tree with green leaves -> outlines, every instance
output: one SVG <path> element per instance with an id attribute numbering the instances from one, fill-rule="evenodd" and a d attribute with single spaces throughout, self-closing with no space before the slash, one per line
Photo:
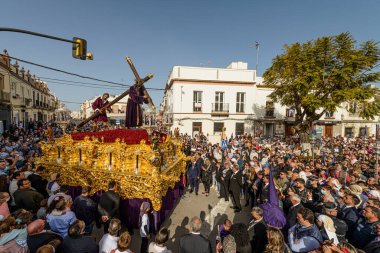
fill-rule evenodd
<path id="1" fill-rule="evenodd" d="M 334 112 L 345 102 L 354 103 L 360 106 L 359 116 L 366 119 L 372 119 L 380 113 L 380 99 L 377 94 L 378 90 L 373 84 L 380 80 L 380 73 L 378 69 L 380 58 L 380 49 L 374 41 L 367 41 L 357 47 L 354 39 L 348 32 L 335 36 L 323 37 L 304 43 L 297 43 L 284 46 L 284 53 L 274 58 L 271 66 L 265 72 L 263 76 L 266 84 L 274 89 L 270 96 L 274 101 L 288 107 L 292 107 L 296 110 L 295 125 L 297 131 L 306 132 L 310 129 L 314 121 L 318 120 L 325 112 Z"/>

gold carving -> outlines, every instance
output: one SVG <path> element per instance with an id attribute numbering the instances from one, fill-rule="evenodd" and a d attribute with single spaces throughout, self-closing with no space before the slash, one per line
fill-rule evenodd
<path id="1" fill-rule="evenodd" d="M 128 199 L 137 198 L 149 198 L 152 202 L 154 210 L 160 210 L 162 202 L 162 197 L 166 195 L 168 189 L 173 188 L 175 184 L 179 179 L 180 175 L 185 172 L 185 164 L 188 159 L 181 151 L 182 141 L 180 138 L 172 138 L 169 136 L 153 150 L 151 145 L 146 144 L 144 139 L 138 145 L 129 145 L 118 139 L 112 143 L 104 143 L 103 139 L 85 137 L 83 141 L 74 141 L 69 134 L 65 136 L 47 143 L 42 143 L 42 150 L 44 155 L 36 160 L 36 164 L 44 166 L 46 170 L 43 176 L 49 179 L 51 174 L 56 173 L 61 173 L 61 183 L 73 186 L 90 186 L 93 194 L 100 190 L 107 190 L 107 186 L 110 181 L 114 180 L 119 183 L 119 192 L 122 198 Z"/>

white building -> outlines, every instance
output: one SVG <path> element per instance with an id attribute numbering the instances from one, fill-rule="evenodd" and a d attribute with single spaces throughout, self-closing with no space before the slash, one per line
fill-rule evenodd
<path id="1" fill-rule="evenodd" d="M 248 132 L 252 133 L 256 136 L 264 136 L 284 135 L 285 131 L 284 124 L 284 117 L 286 109 L 277 104 L 273 103 L 268 96 L 271 92 L 270 89 L 262 85 L 262 78 L 256 76 L 256 70 L 247 70 L 247 63 L 241 62 L 233 62 L 226 68 L 210 68 L 179 66 L 174 66 L 167 82 L 164 98 L 161 109 L 164 111 L 164 122 L 172 132 L 177 127 L 183 132 L 196 134 L 202 132 L 211 138 L 218 139 L 225 126 L 227 136 Z"/>
<path id="2" fill-rule="evenodd" d="M 295 134 L 293 129 L 295 112 L 292 108 L 287 108 L 275 103 L 268 97 L 273 90 L 263 84 L 263 79 L 256 76 L 256 70 L 247 70 L 247 63 L 241 62 L 233 62 L 226 68 L 213 68 L 178 66 L 174 66 L 168 79 L 163 100 L 161 104 L 162 120 L 168 131 L 173 131 L 178 127 L 181 132 L 194 134 L 202 133 L 209 136 L 210 141 L 220 140 L 221 131 L 225 128 L 227 136 L 249 133 L 256 137 L 281 136 Z M 370 135 L 375 134 L 377 119 L 373 121 L 362 120 L 357 114 L 352 114 L 347 111 L 345 104 L 334 113 L 326 113 L 319 121 L 315 122 L 314 127 L 320 135 L 327 136 L 359 136 L 365 134 Z"/>
<path id="3" fill-rule="evenodd" d="M 81 118 L 81 112 L 79 111 L 72 111 L 70 114 L 71 118 L 76 120 L 80 120 Z"/>

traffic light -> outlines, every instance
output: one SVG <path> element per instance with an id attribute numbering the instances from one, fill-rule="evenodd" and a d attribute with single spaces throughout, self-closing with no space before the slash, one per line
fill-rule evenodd
<path id="1" fill-rule="evenodd" d="M 86 40 L 79 38 L 75 37 L 73 38 L 72 51 L 72 56 L 77 59 L 86 60 L 87 52 L 87 44 Z"/>

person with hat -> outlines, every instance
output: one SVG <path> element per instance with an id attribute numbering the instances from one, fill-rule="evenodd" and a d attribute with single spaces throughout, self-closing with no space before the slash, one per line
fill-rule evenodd
<path id="1" fill-rule="evenodd" d="M 323 240 L 330 240 L 334 243 L 338 245 L 339 241 L 335 232 L 336 232 L 336 229 L 333 221 L 329 216 L 321 214 L 322 215 L 318 215 L 316 223 L 320 228 L 320 230 Z"/>
<path id="2" fill-rule="evenodd" d="M 345 221 L 338 218 L 337 219 L 338 210 L 337 205 L 333 202 L 326 202 L 324 203 L 323 204 L 323 213 L 327 216 L 331 218 L 334 224 L 335 229 L 336 229 L 335 233 L 339 241 L 345 241 L 346 239 L 346 234 L 348 230 L 348 227 Z"/>
<path id="3" fill-rule="evenodd" d="M 359 203 L 357 204 L 357 208 L 362 208 L 365 202 L 367 201 L 368 197 L 363 194 L 363 189 L 360 185 L 356 184 L 348 186 L 350 187 L 349 188 L 350 192 L 359 198 Z"/>

